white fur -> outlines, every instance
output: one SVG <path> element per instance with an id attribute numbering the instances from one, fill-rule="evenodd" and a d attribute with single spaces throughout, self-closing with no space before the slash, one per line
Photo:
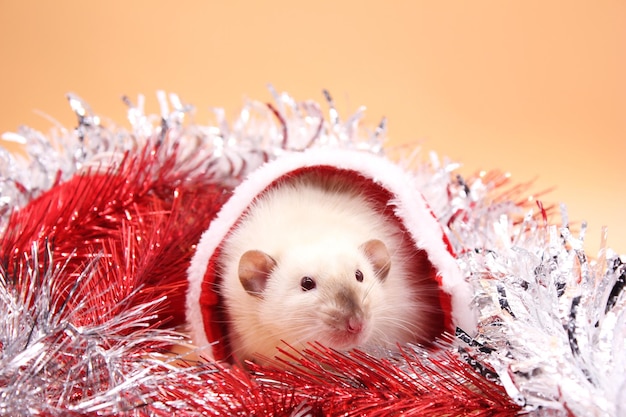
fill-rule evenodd
<path id="1" fill-rule="evenodd" d="M 397 196 L 395 212 L 404 222 L 417 246 L 427 252 L 430 261 L 437 269 L 442 279 L 442 290 L 452 296 L 452 317 L 453 323 L 471 332 L 476 326 L 476 313 L 470 308 L 471 292 L 454 259 L 445 246 L 443 232 L 418 190 L 415 178 L 395 164 L 382 157 L 365 152 L 327 148 L 287 154 L 266 164 L 255 171 L 236 190 L 234 194 L 224 206 L 207 231 L 203 233 L 189 269 L 189 286 L 186 303 L 187 317 L 192 337 L 197 345 L 207 347 L 209 342 L 205 333 L 199 302 L 202 282 L 209 259 L 240 216 L 249 206 L 252 200 L 258 195 L 273 181 L 298 168 L 325 165 L 356 171 L 374 180 Z"/>
<path id="2" fill-rule="evenodd" d="M 250 359 L 257 353 L 270 358 L 276 354 L 282 340 L 297 348 L 304 348 L 307 342 L 320 342 L 329 347 L 346 349 L 370 343 L 381 346 L 416 340 L 423 306 L 418 303 L 408 284 L 398 232 L 387 222 L 383 222 L 366 200 L 355 195 L 324 191 L 319 188 L 299 183 L 294 186 L 282 186 L 266 194 L 252 209 L 223 247 L 222 260 L 225 271 L 223 278 L 223 292 L 230 317 L 230 333 L 233 352 L 241 359 Z M 247 250 L 262 250 L 276 260 L 278 266 L 273 273 L 261 298 L 250 295 L 243 289 L 238 276 L 239 259 Z M 343 290 L 354 291 L 365 314 L 365 328 L 357 338 L 346 341 L 344 332 L 335 331 L 328 322 L 343 309 L 337 303 L 338 292 Z M 372 239 L 382 240 L 392 255 L 391 270 L 384 282 L 375 276 L 374 268 L 358 246 Z M 309 291 L 302 291 L 300 281 L 304 275 L 315 279 L 317 287 Z M 358 268 L 365 276 L 363 282 L 357 282 L 354 274 Z"/>

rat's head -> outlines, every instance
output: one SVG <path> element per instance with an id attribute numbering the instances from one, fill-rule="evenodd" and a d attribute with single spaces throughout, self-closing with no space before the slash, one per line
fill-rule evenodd
<path id="1" fill-rule="evenodd" d="M 386 246 L 381 240 L 373 239 L 359 245 L 341 244 L 336 241 L 323 242 L 291 248 L 281 253 L 272 255 L 256 250 L 247 251 L 240 257 L 239 270 L 240 282 L 250 297 L 257 298 L 258 313 L 263 329 L 259 329 L 260 336 L 269 340 L 259 342 L 259 346 L 266 345 L 280 346 L 282 340 L 297 348 L 304 347 L 307 342 L 319 342 L 327 346 L 339 349 L 347 349 L 367 343 L 373 331 L 372 312 L 381 302 L 381 289 L 390 270 L 391 258 Z"/>

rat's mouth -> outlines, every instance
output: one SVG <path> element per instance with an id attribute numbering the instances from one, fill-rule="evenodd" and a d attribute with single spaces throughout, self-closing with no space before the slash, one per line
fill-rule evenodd
<path id="1" fill-rule="evenodd" d="M 360 311 L 359 314 L 352 314 L 348 315 L 342 314 L 330 314 L 325 317 L 323 334 L 324 344 L 329 347 L 340 350 L 347 350 L 365 344 L 370 334 L 370 326 L 368 326 L 368 321 Z"/>
<path id="2" fill-rule="evenodd" d="M 350 331 L 346 330 L 341 330 L 333 329 L 329 334 L 328 338 L 329 346 L 330 347 L 341 350 L 347 350 L 358 346 L 364 344 L 366 338 L 364 329 L 361 329 L 357 332 Z"/>

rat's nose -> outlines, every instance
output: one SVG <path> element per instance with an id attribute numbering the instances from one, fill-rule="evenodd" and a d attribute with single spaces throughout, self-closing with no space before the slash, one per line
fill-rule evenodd
<path id="1" fill-rule="evenodd" d="M 350 317 L 347 321 L 346 328 L 349 333 L 360 333 L 363 328 L 363 323 L 362 319 L 355 317 Z"/>

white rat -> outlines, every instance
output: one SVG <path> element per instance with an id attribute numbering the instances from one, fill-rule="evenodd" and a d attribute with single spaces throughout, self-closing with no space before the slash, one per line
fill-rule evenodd
<path id="1" fill-rule="evenodd" d="M 221 289 L 228 320 L 231 349 L 236 360 L 254 360 L 261 362 L 278 355 L 277 347 L 287 348 L 285 344 L 297 349 L 308 347 L 308 343 L 315 342 L 340 350 L 370 346 L 393 347 L 398 343 L 413 342 L 428 342 L 432 337 L 432 317 L 438 317 L 437 290 L 435 283 L 422 285 L 411 276 L 414 270 L 405 267 L 410 253 L 404 247 L 406 240 L 400 227 L 376 210 L 372 201 L 351 189 L 339 179 L 325 180 L 310 175 L 283 183 L 267 191 L 259 197 L 223 244 L 220 260 L 222 274 Z"/>

